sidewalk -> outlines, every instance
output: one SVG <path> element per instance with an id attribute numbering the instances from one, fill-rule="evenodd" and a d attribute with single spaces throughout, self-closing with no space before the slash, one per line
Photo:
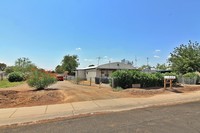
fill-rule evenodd
<path id="1" fill-rule="evenodd" d="M 200 91 L 195 91 L 197 92 L 185 93 L 179 93 L 171 94 L 159 95 L 151 97 L 145 98 L 121 98 L 117 99 L 101 100 L 78 102 L 63 104 L 50 105 L 40 106 L 29 107 L 15 108 L 0 109 L 0 126 L 10 125 L 14 124 L 33 123 L 38 121 L 66 117 L 75 117 L 80 115 L 98 113 L 110 112 L 114 112 L 134 109 L 141 108 L 156 106 L 165 105 L 170 105 L 195 101 L 199 101 L 200 99 Z"/>

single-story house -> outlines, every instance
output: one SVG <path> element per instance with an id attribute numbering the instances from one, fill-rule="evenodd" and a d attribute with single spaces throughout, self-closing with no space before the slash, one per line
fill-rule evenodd
<path id="1" fill-rule="evenodd" d="M 137 69 L 131 65 L 119 62 L 114 62 L 112 63 L 104 64 L 102 65 L 89 67 L 83 68 L 79 68 L 77 69 L 75 74 L 76 76 L 76 78 L 88 80 L 92 79 L 92 81 L 95 81 L 95 77 L 101 77 L 105 78 L 106 77 L 110 77 L 113 72 L 117 70 L 130 70 Z"/>

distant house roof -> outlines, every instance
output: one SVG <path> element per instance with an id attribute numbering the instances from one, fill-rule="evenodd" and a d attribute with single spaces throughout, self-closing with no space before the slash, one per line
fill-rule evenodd
<path id="1" fill-rule="evenodd" d="M 114 63 L 109 63 L 97 66 L 88 67 L 84 68 L 79 68 L 76 70 L 82 70 L 97 69 L 104 69 L 119 70 L 130 70 L 137 69 L 131 65 L 126 64 L 119 62 L 112 62 Z"/>
<path id="2" fill-rule="evenodd" d="M 169 69 L 170 70 L 157 70 L 157 72 L 164 73 L 169 73 L 173 71 Z"/>

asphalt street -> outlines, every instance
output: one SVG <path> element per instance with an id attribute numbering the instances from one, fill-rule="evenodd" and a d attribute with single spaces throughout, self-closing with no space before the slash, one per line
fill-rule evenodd
<path id="1" fill-rule="evenodd" d="M 89 116 L 80 118 L 72 119 L 67 119 L 59 121 L 40 124 L 29 125 L 27 126 L 14 127 L 0 128 L 0 133 L 200 133 L 200 102 L 189 103 L 185 104 L 170 106 L 157 107 L 141 109 L 120 112 Z"/>

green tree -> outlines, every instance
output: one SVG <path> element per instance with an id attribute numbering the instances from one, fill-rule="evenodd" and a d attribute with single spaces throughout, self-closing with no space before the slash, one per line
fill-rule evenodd
<path id="1" fill-rule="evenodd" d="M 171 53 L 171 57 L 169 58 L 169 62 L 171 65 L 172 70 L 174 70 L 176 72 L 183 74 L 190 72 L 193 72 L 200 71 L 200 47 L 199 43 L 195 42 L 189 41 L 188 45 L 181 44 L 180 46 L 175 48 L 173 52 Z"/>
<path id="2" fill-rule="evenodd" d="M 64 70 L 62 66 L 60 65 L 58 65 L 55 70 L 56 73 L 60 74 L 64 73 Z"/>
<path id="3" fill-rule="evenodd" d="M 168 68 L 169 67 L 165 64 L 159 64 L 159 62 L 156 66 L 156 69 L 161 70 L 167 70 Z"/>
<path id="4" fill-rule="evenodd" d="M 74 72 L 78 66 L 79 65 L 78 60 L 78 56 L 76 55 L 68 55 L 64 56 L 64 59 L 62 61 L 62 69 L 63 67 L 64 71 L 68 71 L 69 74 L 74 74 Z"/>
<path id="5" fill-rule="evenodd" d="M 28 72 L 29 72 L 32 70 L 30 69 L 37 68 L 29 59 L 30 58 L 21 57 L 23 58 L 18 58 L 15 62 L 15 68 L 14 66 L 15 71 Z"/>
<path id="6" fill-rule="evenodd" d="M 138 70 L 150 69 L 151 69 L 151 66 L 149 65 L 143 65 L 137 69 L 140 69 Z"/>
<path id="7" fill-rule="evenodd" d="M 0 63 L 0 70 L 3 71 L 4 71 L 7 66 L 5 63 Z"/>
<path id="8" fill-rule="evenodd" d="M 8 74 L 14 72 L 15 70 L 14 66 L 10 66 L 6 67 L 5 71 L 7 75 Z"/>
<path id="9" fill-rule="evenodd" d="M 23 58 L 18 58 L 15 62 L 15 66 L 16 66 L 24 68 L 32 64 L 32 63 L 28 58 L 22 57 Z"/>

